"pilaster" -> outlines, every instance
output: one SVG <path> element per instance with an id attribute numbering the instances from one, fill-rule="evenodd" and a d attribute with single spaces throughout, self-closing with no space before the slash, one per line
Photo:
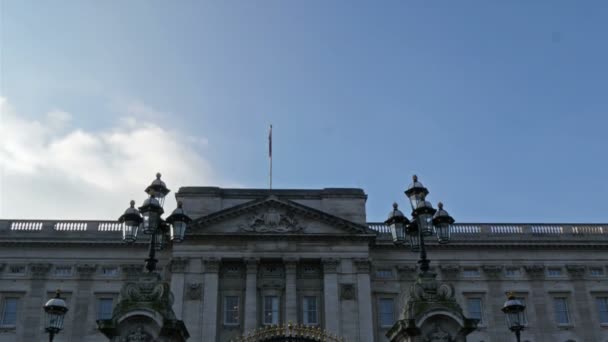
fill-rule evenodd
<path id="1" fill-rule="evenodd" d="M 46 301 L 46 296 L 45 279 L 51 267 L 51 263 L 34 263 L 29 265 L 29 269 L 31 274 L 30 288 L 29 289 L 24 311 L 26 316 L 24 322 L 26 327 L 30 327 L 24 331 L 24 341 L 35 341 L 40 340 L 40 334 L 41 330 L 33 327 L 41 327 L 41 318 L 44 316 L 40 305 Z"/>
<path id="2" fill-rule="evenodd" d="M 297 264 L 298 258 L 284 258 L 285 276 L 286 277 L 285 298 L 286 307 L 285 314 L 285 322 L 290 323 L 288 322 L 296 323 L 298 322 L 297 311 L 297 291 L 296 284 Z"/>
<path id="3" fill-rule="evenodd" d="M 371 288 L 370 275 L 370 259 L 365 258 L 363 259 L 355 259 L 354 262 L 357 274 L 357 293 L 359 321 L 359 341 L 374 341 L 374 336 L 372 310 Z"/>
<path id="4" fill-rule="evenodd" d="M 324 309 L 325 329 L 329 332 L 335 334 L 339 334 L 340 331 L 339 326 L 339 305 L 337 268 L 339 264 L 339 259 L 334 258 L 322 259 L 323 269 L 323 279 L 324 301 Z"/>
<path id="5" fill-rule="evenodd" d="M 185 275 L 186 269 L 188 265 L 189 260 L 190 259 L 186 258 L 175 257 L 171 259 L 169 266 L 171 273 L 171 289 L 174 296 L 174 300 L 173 309 L 178 320 L 181 320 L 183 316 L 184 290 L 185 286 Z"/>
<path id="6" fill-rule="evenodd" d="M 244 319 L 244 331 L 246 332 L 254 330 L 257 326 L 257 276 L 259 263 L 259 259 L 255 258 L 248 258 L 245 260 L 246 270 L 246 283 L 245 296 Z"/>
<path id="7" fill-rule="evenodd" d="M 218 307 L 218 285 L 219 275 L 220 259 L 211 257 L 211 258 L 203 258 L 203 276 L 204 280 L 203 301 L 202 337 L 206 339 L 213 337 L 217 338 L 217 321 L 218 315 L 217 311 Z"/>

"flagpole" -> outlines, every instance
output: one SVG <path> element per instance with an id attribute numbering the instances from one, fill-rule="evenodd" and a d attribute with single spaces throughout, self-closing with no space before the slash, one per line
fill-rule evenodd
<path id="1" fill-rule="evenodd" d="M 269 136 L 269 171 L 270 169 L 269 176 L 269 189 L 271 192 L 272 188 L 272 124 L 270 125 Z"/>

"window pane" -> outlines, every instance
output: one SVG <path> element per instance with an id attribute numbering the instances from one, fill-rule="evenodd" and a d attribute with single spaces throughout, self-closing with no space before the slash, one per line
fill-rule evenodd
<path id="1" fill-rule="evenodd" d="M 303 323 L 307 325 L 314 325 L 318 324 L 317 315 L 317 297 L 311 296 L 307 296 L 303 298 Z"/>
<path id="2" fill-rule="evenodd" d="M 569 322 L 568 308 L 567 305 L 566 298 L 560 297 L 554 299 L 554 303 L 555 319 L 558 324 L 568 324 Z"/>
<path id="3" fill-rule="evenodd" d="M 112 309 L 113 299 L 111 298 L 100 298 L 98 301 L 98 315 L 97 319 L 111 319 L 112 317 Z"/>
<path id="4" fill-rule="evenodd" d="M 608 324 L 608 297 L 600 297 L 596 299 L 596 300 L 598 308 L 599 314 L 600 323 L 604 324 Z"/>
<path id="5" fill-rule="evenodd" d="M 17 304 L 18 298 L 5 298 L 3 307 L 2 324 L 4 326 L 15 326 L 16 324 L 17 308 Z"/>
<path id="6" fill-rule="evenodd" d="M 394 302 L 392 298 L 380 298 L 378 304 L 378 308 L 379 320 L 380 326 L 385 327 L 392 326 L 394 323 Z"/>
<path id="7" fill-rule="evenodd" d="M 265 296 L 264 299 L 264 324 L 278 324 L 279 312 L 279 304 L 278 297 L 274 296 Z"/>
<path id="8" fill-rule="evenodd" d="M 224 300 L 224 324 L 239 324 L 239 296 L 226 296 Z"/>
<path id="9" fill-rule="evenodd" d="M 482 303 L 481 298 L 468 298 L 467 301 L 467 306 L 469 318 L 476 319 L 478 319 L 480 324 L 483 323 Z"/>

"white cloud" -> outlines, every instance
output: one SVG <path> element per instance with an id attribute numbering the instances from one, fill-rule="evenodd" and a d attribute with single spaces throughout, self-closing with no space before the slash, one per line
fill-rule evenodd
<path id="1" fill-rule="evenodd" d="M 203 137 L 185 137 L 148 121 L 140 122 L 131 116 L 120 117 L 114 127 L 101 131 L 89 131 L 69 126 L 72 114 L 55 109 L 47 114 L 44 121 L 27 119 L 10 106 L 5 98 L 0 97 L 0 218 L 116 219 L 127 208 L 129 200 L 134 199 L 139 205 L 145 198 L 144 188 L 153 180 L 157 170 L 163 174 L 163 179 L 174 192 L 181 186 L 219 183 L 214 177 L 208 162 L 194 148 L 193 142 L 207 142 Z M 135 109 L 126 107 L 125 112 L 131 115 L 138 115 L 145 111 L 160 113 L 140 103 Z M 164 205 L 168 212 L 175 207 L 175 198 L 171 195 Z"/>

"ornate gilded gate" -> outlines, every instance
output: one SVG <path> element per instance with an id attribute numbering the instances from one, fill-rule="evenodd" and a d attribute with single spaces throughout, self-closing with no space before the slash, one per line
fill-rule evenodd
<path id="1" fill-rule="evenodd" d="M 331 334 L 317 327 L 313 327 L 300 325 L 286 324 L 288 325 L 269 326 L 263 327 L 248 333 L 231 342 L 346 342 L 346 340 L 337 336 Z"/>

